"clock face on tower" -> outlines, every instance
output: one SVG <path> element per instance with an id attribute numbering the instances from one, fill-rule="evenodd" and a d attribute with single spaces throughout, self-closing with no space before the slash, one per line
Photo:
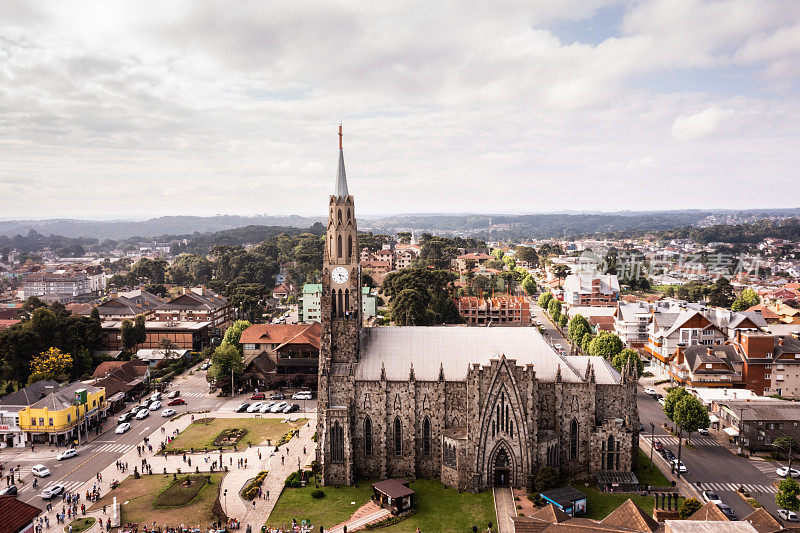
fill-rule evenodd
<path id="1" fill-rule="evenodd" d="M 343 267 L 339 266 L 334 269 L 331 273 L 331 278 L 333 282 L 339 284 L 343 284 L 347 282 L 349 275 L 347 269 Z"/>

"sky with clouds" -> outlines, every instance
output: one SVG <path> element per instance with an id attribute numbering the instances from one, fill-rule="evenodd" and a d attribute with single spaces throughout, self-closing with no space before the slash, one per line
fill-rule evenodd
<path id="1" fill-rule="evenodd" d="M 115 1 L 45 2 L 0 0 L 0 218 L 124 217 L 184 214 L 322 214 L 335 180 L 338 123 L 342 121 L 349 182 L 360 212 L 374 215 L 416 212 L 484 212 L 524 213 L 569 210 L 796 207 L 800 190 L 800 3 L 796 0 L 575 0 L 350 2 L 346 1 Z"/>

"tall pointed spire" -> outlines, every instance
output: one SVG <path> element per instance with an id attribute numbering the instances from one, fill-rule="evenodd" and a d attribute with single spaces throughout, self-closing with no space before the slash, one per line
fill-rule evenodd
<path id="1" fill-rule="evenodd" d="M 342 142 L 342 126 L 340 123 L 339 128 L 339 153 L 337 177 L 336 185 L 335 196 L 344 198 L 349 195 L 344 162 Z"/>

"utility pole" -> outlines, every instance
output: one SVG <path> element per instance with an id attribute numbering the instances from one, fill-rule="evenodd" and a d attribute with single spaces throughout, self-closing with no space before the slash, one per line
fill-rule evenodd
<path id="1" fill-rule="evenodd" d="M 651 441 L 650 462 L 650 472 L 652 472 L 653 466 L 653 462 L 654 440 L 654 429 L 655 425 L 652 421 L 651 424 Z"/>

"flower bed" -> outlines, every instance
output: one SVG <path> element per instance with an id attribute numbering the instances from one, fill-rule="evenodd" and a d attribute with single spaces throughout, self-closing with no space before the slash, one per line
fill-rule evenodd
<path id="1" fill-rule="evenodd" d="M 241 495 L 244 499 L 253 500 L 256 496 L 260 487 L 267 475 L 269 471 L 262 471 L 247 484 L 241 492 Z"/>

